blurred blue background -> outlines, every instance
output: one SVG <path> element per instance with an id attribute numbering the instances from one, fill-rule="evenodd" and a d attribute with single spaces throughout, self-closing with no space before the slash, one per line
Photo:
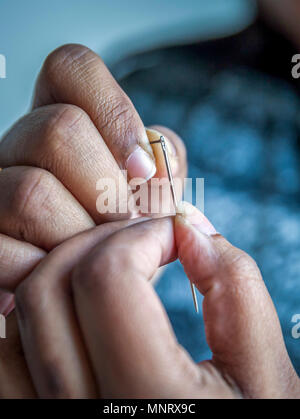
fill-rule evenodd
<path id="1" fill-rule="evenodd" d="M 256 10 L 254 0 L 206 0 L 103 1 L 55 0 L 50 3 L 30 0 L 25 2 L 15 0 L 6 2 L 0 0 L 0 52 L 7 57 L 7 79 L 0 81 L 0 134 L 9 127 L 11 123 L 28 109 L 35 78 L 46 55 L 57 46 L 69 42 L 83 43 L 100 53 L 133 101 L 146 125 L 161 124 L 171 127 L 181 135 L 187 146 L 189 165 L 189 177 L 205 177 L 205 211 L 217 229 L 235 244 L 251 254 L 259 264 L 279 315 L 289 353 L 296 368 L 300 372 L 300 341 L 291 338 L 292 316 L 300 311 L 300 207 L 299 126 L 300 102 L 297 85 L 290 82 L 290 70 L 278 69 L 278 58 L 289 65 L 293 51 L 291 46 L 262 24 L 256 24 L 239 34 L 254 21 Z M 189 286 L 180 264 L 176 262 L 169 266 L 156 288 L 165 305 L 179 340 L 197 361 L 210 357 L 210 352 L 205 342 L 202 316 L 197 316 L 194 312 Z"/>

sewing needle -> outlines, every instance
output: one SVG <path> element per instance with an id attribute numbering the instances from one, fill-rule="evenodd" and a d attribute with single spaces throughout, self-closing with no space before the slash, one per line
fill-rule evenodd
<path id="1" fill-rule="evenodd" d="M 177 213 L 178 207 L 178 202 L 175 190 L 174 181 L 174 179 L 172 173 L 167 149 L 165 140 L 163 136 L 160 136 L 160 139 L 155 141 L 150 142 L 150 144 L 153 144 L 160 143 L 161 145 L 165 161 L 171 192 L 173 201 L 176 213 Z M 190 283 L 195 309 L 198 314 L 199 311 L 198 303 L 197 299 L 196 292 L 194 284 L 190 281 Z"/>

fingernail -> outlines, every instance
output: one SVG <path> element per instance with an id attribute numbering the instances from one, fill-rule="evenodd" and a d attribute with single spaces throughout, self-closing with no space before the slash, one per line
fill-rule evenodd
<path id="1" fill-rule="evenodd" d="M 128 174 L 130 178 L 142 178 L 146 181 L 153 177 L 156 172 L 156 167 L 154 161 L 147 152 L 142 149 L 139 145 L 135 149 L 128 158 L 126 162 L 126 167 Z"/>
<path id="2" fill-rule="evenodd" d="M 202 233 L 210 236 L 218 233 L 215 228 L 205 216 L 202 212 L 188 202 L 183 201 L 178 204 L 177 210 L 177 214 L 199 231 Z"/>

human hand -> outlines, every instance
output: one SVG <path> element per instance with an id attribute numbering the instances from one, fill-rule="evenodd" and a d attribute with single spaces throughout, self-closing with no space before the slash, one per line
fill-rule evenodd
<path id="1" fill-rule="evenodd" d="M 134 224 L 120 229 L 121 225 L 107 224 L 73 238 L 53 251 L 17 289 L 17 308 L 23 346 L 34 386 L 39 397 L 100 397 L 135 398 L 265 398 L 300 397 L 300 383 L 287 354 L 276 312 L 256 264 L 249 256 L 226 241 L 199 211 L 186 204 L 181 208 L 182 214 L 175 217 L 175 224 L 170 217 L 143 222 L 132 220 Z M 148 280 L 158 267 L 175 259 L 177 252 L 188 276 L 204 296 L 203 313 L 207 340 L 213 354 L 212 360 L 196 364 L 177 342 L 166 314 L 157 295 Z"/>
<path id="2" fill-rule="evenodd" d="M 0 167 L 5 168 L 0 173 L 0 289 L 12 291 L 49 251 L 72 236 L 107 221 L 130 218 L 132 213 L 101 214 L 97 211 L 96 202 L 99 192 L 96 188 L 97 180 L 104 178 L 115 180 L 121 189 L 127 191 L 127 182 L 120 169 L 128 170 L 129 178 L 138 177 L 148 179 L 155 174 L 155 165 L 161 167 L 159 158 L 155 161 L 143 123 L 130 100 L 113 78 L 100 58 L 88 48 L 78 45 L 66 45 L 56 50 L 46 59 L 37 82 L 31 112 L 15 124 L 0 143 Z M 157 127 L 172 144 L 176 151 L 173 159 L 175 175 L 182 178 L 185 174 L 186 166 L 184 145 L 172 131 L 162 127 Z M 11 296 L 0 295 L 0 312 L 11 308 Z M 164 172 L 158 169 L 155 176 L 162 177 Z"/>

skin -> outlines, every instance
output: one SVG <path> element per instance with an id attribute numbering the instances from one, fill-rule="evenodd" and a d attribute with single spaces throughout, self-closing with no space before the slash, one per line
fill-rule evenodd
<path id="1" fill-rule="evenodd" d="M 103 216 L 95 210 L 96 191 L 94 182 L 105 176 L 119 177 L 119 170 L 125 167 L 130 152 L 139 144 L 151 155 L 143 126 L 131 102 L 117 85 L 100 59 L 93 52 L 82 46 L 70 45 L 58 49 L 47 58 L 38 81 L 32 110 L 7 133 L 0 145 L 0 186 L 5 198 L 0 206 L 0 288 L 16 293 L 18 325 L 14 311 L 8 318 L 9 338 L 0 342 L 0 397 L 295 397 L 299 397 L 299 382 L 286 353 L 277 317 L 258 270 L 251 259 L 225 241 L 200 214 L 195 225 L 204 229 L 205 236 L 192 226 L 185 211 L 173 221 L 169 218 L 146 221 L 140 219 L 128 220 L 133 214 L 125 214 L 126 220 L 116 221 L 116 216 Z M 164 310 L 149 281 L 159 267 L 175 259 L 178 255 L 189 277 L 204 295 L 204 316 L 208 340 L 214 355 L 211 361 L 196 365 L 178 344 Z M 176 152 L 175 174 L 182 177 L 185 173 L 185 152 L 182 143 L 174 133 L 162 127 L 155 127 L 174 144 Z M 2 295 L 2 312 L 7 313 L 12 309 L 12 297 Z M 154 150 L 158 170 L 156 176 L 162 176 L 159 152 Z M 149 379 L 149 364 L 153 373 Z"/>
<path id="2" fill-rule="evenodd" d="M 13 291 L 19 282 L 55 247 L 74 235 L 108 221 L 130 218 L 137 215 L 130 212 L 126 214 L 100 214 L 96 208 L 96 200 L 99 194 L 96 188 L 97 181 L 102 178 L 121 179 L 121 188 L 127 189 L 127 182 L 120 170 L 126 168 L 126 162 L 131 152 L 140 145 L 144 149 L 154 158 L 144 126 L 131 101 L 113 78 L 100 58 L 92 51 L 82 45 L 65 45 L 51 53 L 46 59 L 36 84 L 32 109 L 7 132 L 0 143 L 0 187 L 2 198 L 0 204 L 0 290 Z M 173 158 L 174 175 L 182 179 L 186 172 L 186 160 L 184 144 L 172 130 L 159 126 L 153 126 L 171 142 L 175 151 Z M 12 296 L 1 293 L 0 298 L 0 312 L 6 313 L 12 302 Z M 157 156 L 155 162 L 158 168 L 156 177 L 167 176 L 162 169 L 161 156 Z"/>
<path id="3" fill-rule="evenodd" d="M 18 369 L 24 373 L 10 393 L 49 398 L 97 398 L 300 398 L 300 382 L 287 355 L 277 315 L 258 268 L 253 260 L 245 253 L 234 247 L 219 234 L 198 210 L 185 205 L 180 216 L 149 220 L 139 219 L 105 224 L 68 240 L 51 252 L 16 289 L 17 315 L 29 373 L 24 362 Z M 209 360 L 196 365 L 177 341 L 165 311 L 149 280 L 158 267 L 174 260 L 178 256 L 188 276 L 204 296 L 203 313 L 207 340 L 214 356 Z M 5 372 L 1 372 L 0 383 L 4 383 Z M 9 371 L 9 361 L 5 367 Z"/>

